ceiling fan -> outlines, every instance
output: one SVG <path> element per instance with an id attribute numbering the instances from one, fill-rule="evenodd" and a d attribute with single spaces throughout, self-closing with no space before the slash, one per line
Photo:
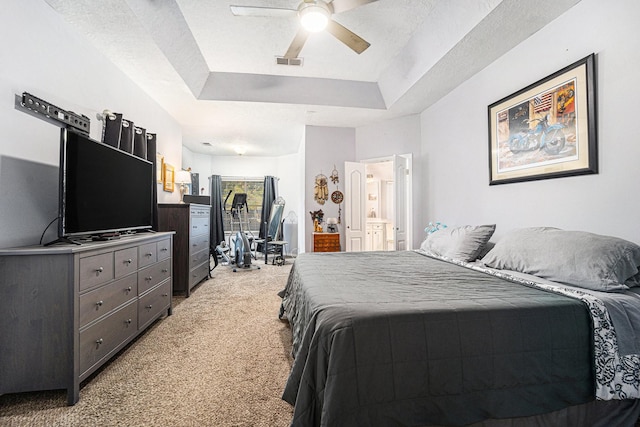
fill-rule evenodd
<path id="1" fill-rule="evenodd" d="M 325 30 L 335 37 L 358 54 L 363 52 L 371 45 L 367 41 L 332 19 L 331 16 L 378 0 L 302 0 L 296 9 L 258 6 L 243 6 L 231 5 L 230 8 L 233 15 L 238 16 L 261 16 L 286 17 L 298 14 L 301 25 L 283 58 L 293 59 L 298 57 L 310 33 Z"/>

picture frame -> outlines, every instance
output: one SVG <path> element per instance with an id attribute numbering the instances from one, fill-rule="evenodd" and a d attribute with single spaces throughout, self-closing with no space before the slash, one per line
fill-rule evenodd
<path id="1" fill-rule="evenodd" d="M 168 164 L 163 162 L 163 190 L 167 192 L 173 192 L 175 184 L 175 172 L 174 167 Z"/>
<path id="2" fill-rule="evenodd" d="M 597 139 L 595 53 L 584 58 L 488 106 L 489 126 L 489 159 L 490 185 L 590 174 L 598 174 Z"/>
<path id="3" fill-rule="evenodd" d="M 164 156 L 163 156 L 158 153 L 156 155 L 156 179 L 158 184 L 162 184 L 164 181 L 163 177 L 164 169 Z"/>

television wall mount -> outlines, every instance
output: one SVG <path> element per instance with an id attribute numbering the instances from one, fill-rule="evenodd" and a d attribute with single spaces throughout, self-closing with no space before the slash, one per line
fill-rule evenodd
<path id="1" fill-rule="evenodd" d="M 90 119 L 83 115 L 79 115 L 73 112 L 62 109 L 53 104 L 26 92 L 23 92 L 22 96 L 15 94 L 15 108 L 33 116 L 41 119 L 62 128 L 72 128 L 77 130 L 83 134 L 89 137 L 90 129 Z"/>

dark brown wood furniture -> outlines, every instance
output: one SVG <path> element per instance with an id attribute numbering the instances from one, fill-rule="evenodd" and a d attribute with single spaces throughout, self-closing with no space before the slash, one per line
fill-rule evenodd
<path id="1" fill-rule="evenodd" d="M 314 242 L 313 251 L 316 252 L 338 252 L 341 250 L 340 245 L 340 233 L 321 233 L 313 232 L 313 244 Z"/>
<path id="2" fill-rule="evenodd" d="M 44 247 L 40 246 L 0 250 L 0 311 L 4 314 L 0 331 L 0 394 L 43 390 L 66 389 L 68 405 L 73 405 L 79 400 L 79 384 L 142 332 L 155 320 L 171 313 L 172 275 L 172 233 L 145 233 L 103 242 L 88 241 L 80 245 L 68 244 Z"/>
<path id="3" fill-rule="evenodd" d="M 174 285 L 173 290 L 175 294 L 184 294 L 189 298 L 192 288 L 203 280 L 209 277 L 210 231 L 210 206 L 206 205 L 185 203 L 177 204 L 158 204 L 158 223 L 160 231 L 175 231 L 174 242 L 173 272 L 174 276 Z"/>

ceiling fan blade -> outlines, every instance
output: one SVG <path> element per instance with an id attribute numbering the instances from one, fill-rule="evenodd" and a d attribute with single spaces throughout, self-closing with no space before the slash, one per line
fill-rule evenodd
<path id="1" fill-rule="evenodd" d="M 347 11 L 366 4 L 374 2 L 378 0 L 333 0 L 329 4 L 335 14 Z"/>
<path id="2" fill-rule="evenodd" d="M 297 58 L 301 51 L 305 43 L 308 38 L 309 34 L 306 30 L 300 27 L 283 58 L 290 59 Z"/>
<path id="3" fill-rule="evenodd" d="M 289 17 L 294 15 L 298 12 L 296 9 L 280 8 L 267 7 L 255 6 L 246 6 L 230 5 L 231 13 L 235 16 L 250 16 L 273 17 Z"/>
<path id="4" fill-rule="evenodd" d="M 354 33 L 335 21 L 329 20 L 327 25 L 326 30 L 335 37 L 357 53 L 360 54 L 366 50 L 370 45 L 370 44 L 359 36 Z"/>

